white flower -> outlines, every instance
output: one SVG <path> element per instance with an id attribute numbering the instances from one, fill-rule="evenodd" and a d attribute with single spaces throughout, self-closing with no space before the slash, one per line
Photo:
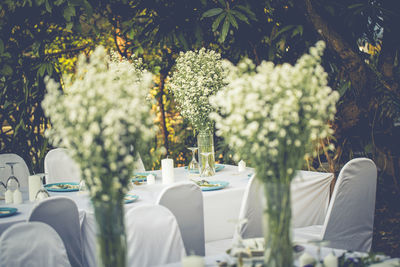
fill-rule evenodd
<path id="1" fill-rule="evenodd" d="M 121 186 L 127 184 L 133 171 L 136 150 L 130 151 L 129 146 L 137 147 L 143 142 L 151 141 L 155 133 L 151 105 L 147 100 L 152 81 L 152 75 L 143 69 L 141 59 L 121 59 L 114 53 L 110 58 L 103 47 L 98 47 L 92 54 L 88 63 L 85 56 L 79 56 L 75 78 L 64 77 L 64 94 L 61 94 L 57 83 L 50 79 L 46 79 L 46 86 L 48 91 L 42 103 L 45 113 L 51 119 L 52 125 L 51 129 L 47 133 L 54 145 L 65 147 L 71 152 L 71 156 L 81 165 L 82 173 L 92 197 L 104 201 L 108 201 L 116 196 L 121 199 L 124 192 Z"/>
<path id="2" fill-rule="evenodd" d="M 287 64 L 274 66 L 272 62 L 263 62 L 257 67 L 247 58 L 235 66 L 231 63 L 224 62 L 224 68 L 229 70 L 225 80 L 226 84 L 216 95 L 211 97 L 210 102 L 218 112 L 213 112 L 209 117 L 216 121 L 217 135 L 223 136 L 225 140 L 236 153 L 237 157 L 253 163 L 258 171 L 267 177 L 259 177 L 266 180 L 278 179 L 282 173 L 287 173 L 289 181 L 293 176 L 295 170 L 300 168 L 305 154 L 319 137 L 328 137 L 332 132 L 327 122 L 333 119 L 336 111 L 336 103 L 339 97 L 338 93 L 331 90 L 327 85 L 327 75 L 320 64 L 322 52 L 325 46 L 322 42 L 318 42 L 316 46 L 310 49 L 310 54 L 303 55 L 294 66 Z"/>

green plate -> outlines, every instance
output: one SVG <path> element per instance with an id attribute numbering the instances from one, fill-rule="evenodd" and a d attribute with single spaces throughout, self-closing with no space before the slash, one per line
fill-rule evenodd
<path id="1" fill-rule="evenodd" d="M 0 218 L 3 217 L 8 217 L 13 215 L 17 213 L 17 208 L 4 207 L 0 207 Z"/>
<path id="2" fill-rule="evenodd" d="M 54 192 L 68 192 L 79 191 L 79 183 L 75 182 L 65 182 L 61 183 L 57 183 L 47 184 L 44 186 L 47 191 Z"/>

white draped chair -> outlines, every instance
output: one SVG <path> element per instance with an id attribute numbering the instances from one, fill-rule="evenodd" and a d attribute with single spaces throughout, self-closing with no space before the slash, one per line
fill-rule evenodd
<path id="1" fill-rule="evenodd" d="M 186 255 L 182 237 L 175 216 L 166 208 L 162 206 L 149 204 L 132 208 L 127 212 L 125 216 L 127 239 L 127 266 L 156 266 L 174 262 L 180 261 L 182 257 Z"/>
<path id="2" fill-rule="evenodd" d="M 377 170 L 375 165 L 372 160 L 365 158 L 357 158 L 347 162 L 340 172 L 337 180 L 334 189 L 325 219 L 323 225 L 316 225 L 294 229 L 294 242 L 302 242 L 314 240 L 325 240 L 329 242 L 328 247 L 356 251 L 367 252 L 371 249 L 372 241 L 373 228 L 376 194 Z"/>
<path id="3" fill-rule="evenodd" d="M 28 188 L 28 178 L 30 174 L 29 170 L 26 163 L 23 158 L 22 159 L 19 155 L 12 153 L 3 153 L 5 154 L 0 154 L 0 166 L 4 166 L 3 173 L 2 171 L 0 179 L 6 184 L 8 178 L 11 174 L 11 168 L 5 163 L 10 162 L 17 162 L 17 164 L 15 164 L 13 168 L 14 170 L 14 174 L 17 178 L 20 184 L 21 189 L 22 188 Z"/>
<path id="4" fill-rule="evenodd" d="M 30 266 L 53 267 L 71 267 L 64 244 L 60 237 L 54 229 L 45 223 L 37 222 L 21 222 L 11 226 L 0 236 L 0 266 L 6 266 L 21 267 Z"/>
<path id="5" fill-rule="evenodd" d="M 253 175 L 248 183 L 243 197 L 238 219 L 239 225 L 237 226 L 242 228 L 239 230 L 242 238 L 244 239 L 248 238 L 263 237 L 263 219 L 262 221 L 263 213 L 263 193 L 264 191 L 261 183 L 257 180 L 255 175 Z M 230 248 L 235 239 L 240 237 L 237 236 L 237 231 L 233 235 L 233 239 L 226 239 L 208 242 L 206 244 L 206 255 L 208 256 L 217 255 L 223 253 Z M 246 218 L 247 223 L 241 224 Z"/>
<path id="6" fill-rule="evenodd" d="M 75 203 L 72 199 L 65 197 L 60 196 L 56 197 L 51 197 L 41 201 L 34 206 L 29 217 L 28 221 L 39 221 L 47 224 L 54 228 L 63 241 L 65 246 L 70 263 L 74 267 L 79 267 L 83 266 L 83 248 L 82 243 L 80 222 L 78 209 Z"/>
<path id="7" fill-rule="evenodd" d="M 204 222 L 203 197 L 201 188 L 192 182 L 184 182 L 182 183 L 177 183 L 167 187 L 161 192 L 156 203 L 166 207 L 174 214 L 177 220 L 185 246 L 186 252 L 188 255 L 193 254 L 201 256 L 205 256 L 205 245 Z"/>
<path id="8" fill-rule="evenodd" d="M 69 182 L 80 182 L 80 178 L 81 178 L 79 165 L 74 161 L 68 153 L 67 149 L 61 148 L 56 148 L 49 151 L 46 155 L 44 161 L 44 168 L 46 175 L 46 183 Z"/>

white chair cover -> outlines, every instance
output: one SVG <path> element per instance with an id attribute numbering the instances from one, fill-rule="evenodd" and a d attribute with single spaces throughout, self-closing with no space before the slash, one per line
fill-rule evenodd
<path id="1" fill-rule="evenodd" d="M 247 223 L 243 224 L 243 225 L 240 231 L 242 239 L 248 238 L 263 237 L 263 213 L 264 199 L 265 199 L 263 195 L 264 191 L 261 183 L 257 179 L 255 175 L 253 175 L 248 183 L 242 200 L 242 204 L 240 209 L 238 221 L 240 222 L 245 219 L 247 219 Z M 207 242 L 206 245 L 206 256 L 217 255 L 223 253 L 230 248 L 235 239 L 240 237 L 237 236 L 237 232 L 235 232 L 233 239 L 224 239 L 215 241 Z"/>
<path id="2" fill-rule="evenodd" d="M 6 183 L 8 178 L 11 174 L 11 169 L 7 164 L 6 166 L 6 162 L 17 162 L 19 163 L 14 165 L 14 174 L 17 178 L 20 184 L 21 189 L 22 188 L 28 188 L 28 178 L 30 174 L 29 170 L 26 163 L 23 158 L 22 159 L 19 155 L 12 153 L 6 153 L 4 154 L 0 154 L 0 166 L 4 166 L 5 168 L 1 174 L 0 180 L 3 181 L 5 185 Z"/>
<path id="3" fill-rule="evenodd" d="M 376 192 L 377 172 L 376 166 L 372 160 L 365 158 L 357 158 L 348 162 L 341 170 L 334 189 L 325 220 L 323 225 L 318 225 L 295 229 L 295 241 L 301 242 L 314 239 L 325 240 L 329 241 L 329 247 L 355 251 L 368 252 L 372 244 L 373 225 L 374 217 Z"/>
<path id="4" fill-rule="evenodd" d="M 42 266 L 40 267 L 69 267 L 71 266 L 68 259 L 67 253 L 62 240 L 54 229 L 46 224 L 39 222 L 21 222 L 11 226 L 0 236 L 0 266 L 11 267 Z"/>
<path id="5" fill-rule="evenodd" d="M 128 249 L 127 250 L 127 266 L 137 267 L 144 266 L 156 266 L 179 261 L 185 254 L 185 249 L 177 222 L 174 215 L 165 207 L 158 205 L 142 205 L 131 209 L 127 212 L 125 217 Z"/>
<path id="6" fill-rule="evenodd" d="M 57 148 L 49 151 L 46 155 L 44 161 L 44 169 L 46 174 L 46 183 L 69 182 L 80 182 L 80 168 L 78 164 L 74 161 L 68 153 L 67 149 L 61 148 Z"/>
<path id="7" fill-rule="evenodd" d="M 204 217 L 203 202 L 203 197 L 201 189 L 197 185 L 192 182 L 183 182 L 174 184 L 164 189 L 160 194 L 157 203 L 168 208 L 176 217 L 185 246 L 186 252 L 188 255 L 193 254 L 201 256 L 205 255 Z"/>
<path id="8" fill-rule="evenodd" d="M 28 221 L 38 221 L 43 222 L 53 227 L 62 239 L 64 243 L 70 263 L 74 267 L 79 267 L 83 266 L 83 254 L 81 234 L 79 214 L 78 209 L 74 201 L 66 197 L 58 196 L 60 197 L 51 197 L 43 200 L 34 206 L 29 217 Z"/>

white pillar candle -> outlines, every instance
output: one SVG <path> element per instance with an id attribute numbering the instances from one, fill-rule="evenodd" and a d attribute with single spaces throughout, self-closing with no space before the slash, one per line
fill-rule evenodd
<path id="1" fill-rule="evenodd" d="M 7 189 L 7 191 L 5 193 L 5 203 L 8 204 L 12 204 L 13 202 L 13 193 L 12 191 Z"/>
<path id="2" fill-rule="evenodd" d="M 155 176 L 153 174 L 149 174 L 147 177 L 147 183 L 148 185 L 152 185 L 155 184 Z"/>
<path id="3" fill-rule="evenodd" d="M 17 188 L 13 193 L 13 203 L 16 204 L 21 204 L 23 202 L 22 198 L 22 194 L 20 190 Z"/>
<path id="4" fill-rule="evenodd" d="M 29 188 L 29 199 L 31 202 L 35 201 L 35 197 L 38 191 L 40 190 L 41 186 L 41 179 L 39 175 L 31 175 L 28 180 Z"/>
<path id="5" fill-rule="evenodd" d="M 192 256 L 183 257 L 181 263 L 182 263 L 182 267 L 204 267 L 205 265 L 204 260 L 203 258 L 199 256 L 191 255 Z"/>
<path id="6" fill-rule="evenodd" d="M 338 267 L 338 258 L 334 255 L 331 253 L 333 252 L 329 253 L 324 259 L 323 262 L 325 267 Z"/>
<path id="7" fill-rule="evenodd" d="M 246 167 L 246 163 L 242 160 L 240 160 L 238 164 L 238 171 L 241 172 L 245 171 Z"/>
<path id="8" fill-rule="evenodd" d="M 306 252 L 304 253 L 300 256 L 299 261 L 301 267 L 308 265 L 314 265 L 316 263 L 316 259 L 308 253 Z"/>
<path id="9" fill-rule="evenodd" d="M 172 184 L 174 181 L 174 164 L 173 159 L 166 158 L 166 159 L 161 160 L 162 176 L 162 183 L 165 184 Z"/>

